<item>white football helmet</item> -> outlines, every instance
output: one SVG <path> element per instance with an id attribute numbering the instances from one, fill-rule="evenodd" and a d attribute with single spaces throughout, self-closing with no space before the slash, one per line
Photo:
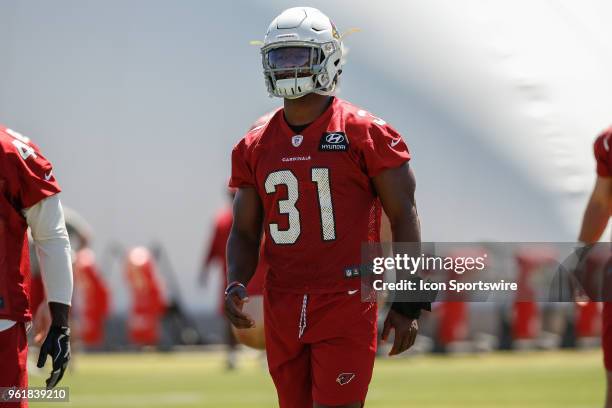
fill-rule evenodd
<path id="1" fill-rule="evenodd" d="M 317 9 L 309 7 L 294 7 L 284 11 L 272 21 L 265 35 L 264 44 L 261 49 L 265 80 L 270 96 L 274 96 L 292 99 L 298 98 L 312 92 L 325 95 L 329 95 L 334 92 L 342 66 L 342 57 L 343 49 L 341 39 L 334 24 L 327 16 Z"/>

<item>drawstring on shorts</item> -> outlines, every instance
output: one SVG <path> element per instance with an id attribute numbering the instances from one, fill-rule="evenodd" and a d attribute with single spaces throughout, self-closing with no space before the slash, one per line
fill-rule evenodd
<path id="1" fill-rule="evenodd" d="M 299 331 L 298 338 L 302 338 L 304 332 L 307 326 L 307 318 L 306 311 L 307 313 L 308 295 L 304 293 L 303 299 L 300 317 L 299 326 Z"/>

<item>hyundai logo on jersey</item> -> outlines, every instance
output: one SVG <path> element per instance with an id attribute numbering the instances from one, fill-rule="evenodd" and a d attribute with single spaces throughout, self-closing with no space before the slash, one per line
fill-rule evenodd
<path id="1" fill-rule="evenodd" d="M 342 143 L 345 139 L 344 135 L 341 133 L 330 133 L 325 138 L 328 143 L 337 144 Z"/>
<path id="2" fill-rule="evenodd" d="M 319 151 L 348 151 L 348 140 L 343 132 L 326 132 L 322 135 L 319 146 Z"/>

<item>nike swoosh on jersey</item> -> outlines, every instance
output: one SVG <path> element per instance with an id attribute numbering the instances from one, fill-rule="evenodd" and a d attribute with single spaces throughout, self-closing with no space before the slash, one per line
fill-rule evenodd
<path id="1" fill-rule="evenodd" d="M 349 290 L 348 293 L 349 295 L 353 295 L 359 291 L 357 290 Z"/>
<path id="2" fill-rule="evenodd" d="M 391 141 L 389 145 L 391 146 L 389 147 L 394 147 L 401 141 L 401 137 L 398 137 L 398 138 Z"/>
<path id="3" fill-rule="evenodd" d="M 49 173 L 45 173 L 44 177 L 46 181 L 49 181 L 52 177 L 53 176 L 52 171 L 49 171 Z"/>

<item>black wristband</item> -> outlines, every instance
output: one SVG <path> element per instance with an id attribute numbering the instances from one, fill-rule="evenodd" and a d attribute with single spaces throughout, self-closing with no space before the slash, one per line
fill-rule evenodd
<path id="1" fill-rule="evenodd" d="M 51 325 L 49 330 L 50 334 L 51 332 L 64 335 L 69 336 L 71 332 L 69 327 L 65 326 L 53 325 Z"/>
<path id="2" fill-rule="evenodd" d="M 419 319 L 421 315 L 421 311 L 424 310 L 431 311 L 431 303 L 425 302 L 393 302 L 391 305 L 391 310 L 393 310 L 408 318 L 415 319 Z"/>

